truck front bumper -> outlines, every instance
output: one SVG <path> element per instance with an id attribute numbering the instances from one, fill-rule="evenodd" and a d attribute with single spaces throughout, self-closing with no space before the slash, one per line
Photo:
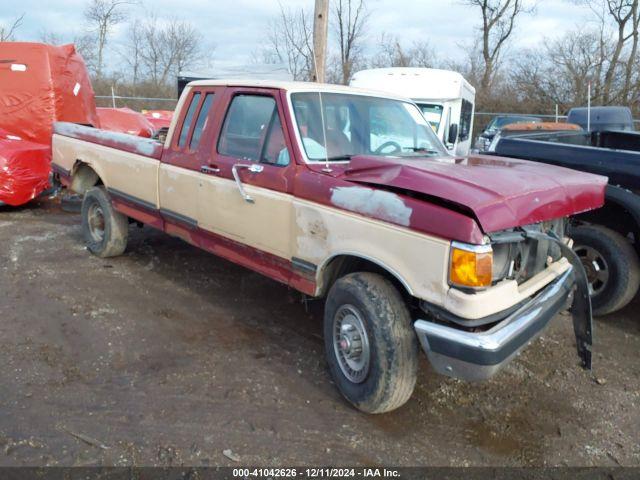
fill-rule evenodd
<path id="1" fill-rule="evenodd" d="M 480 332 L 473 332 L 424 320 L 417 320 L 414 324 L 414 328 L 431 364 L 437 372 L 445 375 L 470 381 L 484 380 L 492 376 L 512 359 L 527 345 L 538 336 L 558 312 L 568 307 L 576 281 L 575 268 L 571 267 L 534 296 L 524 305 L 488 330 Z"/>

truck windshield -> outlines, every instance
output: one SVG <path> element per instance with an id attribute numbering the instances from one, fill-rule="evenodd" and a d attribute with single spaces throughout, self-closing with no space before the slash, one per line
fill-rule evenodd
<path id="1" fill-rule="evenodd" d="M 423 114 L 425 118 L 429 123 L 435 132 L 437 133 L 442 117 L 443 109 L 443 105 L 434 104 L 430 104 L 418 103 L 418 105 Z"/>
<path id="2" fill-rule="evenodd" d="M 306 155 L 310 161 L 341 161 L 348 160 L 355 155 L 400 156 L 449 155 L 428 123 L 415 105 L 408 102 L 377 97 L 338 93 L 303 92 L 291 95 L 296 124 Z"/>

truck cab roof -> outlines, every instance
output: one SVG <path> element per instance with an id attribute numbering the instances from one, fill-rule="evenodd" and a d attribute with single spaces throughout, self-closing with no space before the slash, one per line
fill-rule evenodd
<path id="1" fill-rule="evenodd" d="M 264 88 L 280 89 L 289 92 L 311 92 L 356 94 L 407 101 L 413 103 L 409 97 L 392 93 L 379 91 L 372 89 L 361 88 L 348 86 L 310 82 L 274 80 L 238 79 L 219 79 L 217 80 L 200 80 L 189 83 L 187 87 L 212 87 L 216 86 L 239 87 Z"/>
<path id="2" fill-rule="evenodd" d="M 589 122 L 591 131 L 614 130 L 633 131 L 634 127 L 633 119 L 631 111 L 628 107 L 618 106 L 598 106 L 590 108 L 590 123 L 587 119 L 589 109 L 585 107 L 573 108 L 569 111 L 568 115 L 567 122 L 577 124 L 586 130 Z"/>

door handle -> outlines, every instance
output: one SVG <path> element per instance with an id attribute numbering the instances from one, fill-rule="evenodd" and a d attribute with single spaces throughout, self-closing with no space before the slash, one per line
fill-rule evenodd
<path id="1" fill-rule="evenodd" d="M 216 167 L 212 167 L 207 165 L 202 165 L 200 168 L 201 173 L 210 174 L 216 174 L 220 172 L 220 168 Z"/>
<path id="2" fill-rule="evenodd" d="M 232 173 L 239 191 L 243 199 L 248 203 L 255 203 L 254 199 L 249 195 L 245 191 L 241 180 L 239 176 L 238 170 L 242 168 L 243 169 L 248 169 L 252 173 L 258 173 L 262 172 L 264 168 L 262 165 L 254 164 L 239 164 L 241 163 L 233 165 L 232 169 Z"/>

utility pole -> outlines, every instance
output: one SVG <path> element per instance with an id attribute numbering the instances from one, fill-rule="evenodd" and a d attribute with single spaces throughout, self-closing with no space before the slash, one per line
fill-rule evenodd
<path id="1" fill-rule="evenodd" d="M 325 82 L 326 61 L 328 28 L 329 10 L 329 0 L 315 0 L 314 23 L 313 37 L 314 59 L 314 72 L 313 79 L 317 82 Z"/>

